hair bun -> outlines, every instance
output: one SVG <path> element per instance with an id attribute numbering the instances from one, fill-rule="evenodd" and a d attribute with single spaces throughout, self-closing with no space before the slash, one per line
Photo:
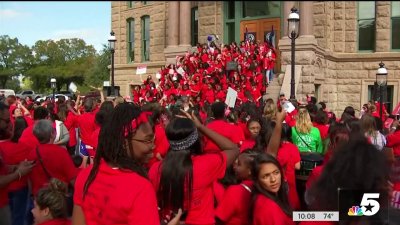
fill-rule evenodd
<path id="1" fill-rule="evenodd" d="M 51 178 L 51 179 L 48 186 L 51 191 L 54 192 L 65 194 L 67 193 L 67 186 L 64 182 L 60 180 L 55 178 Z"/>

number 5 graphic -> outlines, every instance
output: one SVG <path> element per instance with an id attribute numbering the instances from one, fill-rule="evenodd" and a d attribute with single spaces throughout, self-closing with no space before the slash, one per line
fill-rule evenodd
<path id="1" fill-rule="evenodd" d="M 379 193 L 364 193 L 360 206 L 362 206 L 363 214 L 363 215 L 368 216 L 372 216 L 376 214 L 379 210 L 380 209 L 380 205 L 378 201 L 374 200 L 375 199 L 379 200 Z"/>

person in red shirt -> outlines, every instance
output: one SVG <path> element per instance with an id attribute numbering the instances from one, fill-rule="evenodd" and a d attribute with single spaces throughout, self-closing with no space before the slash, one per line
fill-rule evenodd
<path id="1" fill-rule="evenodd" d="M 0 153 L 0 217 L 2 222 L 6 224 L 11 224 L 11 218 L 10 209 L 8 205 L 9 200 L 8 197 L 8 185 L 16 181 L 20 181 L 25 178 L 24 176 L 31 172 L 31 170 L 34 165 L 33 161 L 27 161 L 25 160 L 19 163 L 11 165 L 7 164 L 4 159 L 4 149 Z M 12 136 L 13 129 L 10 117 L 9 107 L 0 101 L 0 143 L 3 144 L 7 143 L 13 145 L 9 141 Z"/>
<path id="2" fill-rule="evenodd" d="M 55 131 L 50 120 L 43 119 L 36 122 L 33 129 L 33 133 L 38 140 L 40 144 L 33 147 L 29 154 L 28 159 L 33 160 L 37 162 L 30 175 L 30 179 L 32 183 L 32 194 L 36 195 L 40 188 L 41 188 L 47 184 L 51 178 L 56 178 L 68 184 L 73 185 L 78 172 L 67 150 L 55 144 L 53 144 L 55 136 Z"/>
<path id="3" fill-rule="evenodd" d="M 284 173 L 285 178 L 288 185 L 289 190 L 288 195 L 288 200 L 290 205 L 292 209 L 296 210 L 300 210 L 300 202 L 297 191 L 296 184 L 295 170 L 300 170 L 300 163 L 301 159 L 300 157 L 300 153 L 296 145 L 290 142 L 289 141 L 291 137 L 291 128 L 287 123 L 282 124 L 281 140 L 281 144 L 276 157 L 282 167 L 285 168 Z"/>
<path id="4" fill-rule="evenodd" d="M 296 225 L 292 220 L 292 214 L 287 195 L 287 188 L 285 185 L 284 173 L 280 164 L 273 156 L 265 153 L 262 153 L 256 157 L 255 157 L 252 169 L 252 174 L 254 185 L 254 189 L 253 193 L 255 199 L 251 207 L 252 225 Z"/>
<path id="5" fill-rule="evenodd" d="M 25 129 L 22 134 L 18 141 L 20 143 L 22 143 L 29 146 L 35 146 L 39 145 L 39 141 L 37 139 L 33 134 L 33 130 L 34 124 L 32 124 Z M 42 119 L 49 119 L 49 112 L 45 107 L 41 106 L 38 106 L 34 111 L 34 118 L 33 116 L 34 122 L 36 122 Z"/>
<path id="6" fill-rule="evenodd" d="M 162 218 L 169 216 L 170 211 L 174 212 L 180 208 L 183 209 L 187 216 L 185 220 L 185 224 L 215 224 L 214 211 L 214 195 L 213 186 L 216 181 L 224 176 L 226 168 L 232 164 L 236 158 L 239 152 L 237 146 L 233 142 L 203 125 L 194 113 L 190 114 L 182 110 L 183 115 L 188 118 L 177 118 L 170 122 L 166 129 L 166 134 L 170 144 L 170 149 L 164 160 L 153 165 L 149 172 L 149 177 L 157 193 L 158 200 L 158 204 Z M 216 153 L 204 154 L 203 155 L 198 130 L 217 144 L 224 151 Z"/>
<path id="7" fill-rule="evenodd" d="M 386 147 L 393 148 L 393 153 L 395 157 L 400 157 L 400 127 L 399 122 L 400 121 L 396 120 L 392 123 L 391 127 L 390 132 L 386 137 L 387 141 Z"/>
<path id="8" fill-rule="evenodd" d="M 320 131 L 321 139 L 324 143 L 324 141 L 328 136 L 329 125 L 327 124 L 328 122 L 328 117 L 327 113 L 322 110 L 318 110 L 314 118 L 313 125 L 315 127 Z"/>
<path id="9" fill-rule="evenodd" d="M 72 221 L 68 220 L 67 209 L 67 202 L 65 196 L 67 193 L 67 185 L 61 181 L 56 179 L 52 179 L 47 187 L 41 188 L 35 197 L 34 203 L 34 207 L 31 211 L 33 215 L 34 219 L 34 225 L 70 225 Z"/>
<path id="10" fill-rule="evenodd" d="M 141 112 L 139 107 L 128 103 L 121 103 L 115 108 L 110 117 L 110 120 L 104 124 L 100 133 L 97 153 L 94 160 L 94 164 L 82 170 L 76 179 L 74 197 L 74 207 L 72 219 L 73 224 L 85 224 L 89 225 L 100 224 L 158 225 L 160 224 L 157 208 L 157 203 L 156 196 L 151 184 L 146 177 L 146 171 L 143 165 L 148 162 L 153 155 L 154 143 L 154 129 L 149 120 L 149 113 L 145 112 Z M 176 219 L 179 220 L 179 212 Z"/>
<path id="11" fill-rule="evenodd" d="M 238 145 L 243 141 L 240 136 L 235 133 L 234 133 L 236 129 L 235 129 L 234 125 L 233 125 L 229 123 L 225 120 L 225 103 L 223 102 L 215 102 L 211 107 L 211 109 L 214 119 L 213 121 L 207 124 L 207 128 L 208 128 L 218 133 L 227 138 L 237 145 Z M 220 151 L 220 148 L 210 139 L 205 137 L 204 142 L 204 151 L 207 152 L 213 152 Z"/>
<path id="12" fill-rule="evenodd" d="M 240 148 L 240 152 L 242 152 L 247 149 L 249 148 L 251 149 L 255 146 L 257 137 L 260 133 L 261 127 L 260 121 L 258 119 L 254 118 L 249 118 L 251 119 L 247 121 L 247 127 L 249 134 L 250 132 L 250 137 L 243 141 L 243 143 Z"/>
<path id="13" fill-rule="evenodd" d="M 250 206 L 252 189 L 253 189 L 253 183 L 251 179 L 251 165 L 254 158 L 258 153 L 249 149 L 247 149 L 238 156 L 237 163 L 234 164 L 234 169 L 237 177 L 241 182 L 240 184 L 229 186 L 224 195 L 222 200 L 216 209 L 215 215 L 217 219 L 223 222 L 223 224 L 230 225 L 244 225 L 248 224 L 249 220 L 249 214 L 248 216 Z"/>
<path id="14" fill-rule="evenodd" d="M 98 127 L 95 122 L 95 116 L 97 112 L 96 108 L 96 104 L 95 99 L 91 98 L 87 98 L 86 100 L 85 98 L 84 105 L 85 113 L 75 118 L 79 129 L 79 138 L 81 139 L 80 148 L 80 153 L 83 157 L 83 165 L 86 165 L 88 160 L 89 156 L 93 157 L 94 153 L 93 146 L 88 145 L 91 143 L 91 138 L 92 134 L 96 129 Z"/>

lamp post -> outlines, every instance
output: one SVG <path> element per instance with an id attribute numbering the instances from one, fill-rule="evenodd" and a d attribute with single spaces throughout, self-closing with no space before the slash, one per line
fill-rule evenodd
<path id="1" fill-rule="evenodd" d="M 112 30 L 110 33 L 110 36 L 108 40 L 108 46 L 110 50 L 112 55 L 111 60 L 111 95 L 113 96 L 115 95 L 114 82 L 114 61 L 115 45 L 116 39 L 114 35 L 115 34 Z"/>
<path id="2" fill-rule="evenodd" d="M 50 83 L 51 83 L 51 87 L 53 91 L 53 102 L 55 102 L 55 95 L 56 83 L 56 79 L 55 78 L 51 78 Z"/>
<path id="3" fill-rule="evenodd" d="M 299 35 L 299 25 L 300 19 L 298 11 L 295 7 L 292 7 L 290 15 L 289 13 L 288 22 L 288 30 L 287 32 L 288 36 L 291 40 L 291 83 L 290 100 L 295 100 L 295 39 L 297 39 Z"/>
<path id="4" fill-rule="evenodd" d="M 384 63 L 382 62 L 380 63 L 379 64 L 379 68 L 377 71 L 376 76 L 376 80 L 378 87 L 379 85 L 380 98 L 379 96 L 380 104 L 379 108 L 380 112 L 380 118 L 382 121 L 383 117 L 383 88 L 385 88 L 387 83 L 387 75 L 388 73 Z"/>

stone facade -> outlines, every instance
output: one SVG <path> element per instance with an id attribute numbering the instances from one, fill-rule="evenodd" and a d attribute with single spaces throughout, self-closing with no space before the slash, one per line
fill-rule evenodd
<path id="1" fill-rule="evenodd" d="M 315 1 L 310 3 L 300 2 L 282 2 L 284 10 L 290 9 L 293 4 L 299 5 L 301 21 L 310 21 L 312 24 L 310 33 L 301 32 L 301 36 L 296 41 L 296 57 L 295 62 L 299 79 L 296 79 L 296 98 L 303 101 L 307 93 L 317 96 L 319 101 L 326 101 L 328 107 L 339 116 L 345 107 L 350 105 L 359 110 L 362 104 L 368 102 L 368 85 L 373 85 L 378 67 L 379 62 L 383 61 L 388 69 L 388 85 L 393 85 L 393 99 L 392 104 L 396 105 L 400 99 L 399 85 L 400 79 L 400 52 L 390 50 L 391 34 L 390 19 L 391 1 L 376 1 L 376 52 L 358 52 L 357 1 Z M 171 30 L 168 26 L 170 18 L 176 19 L 179 14 L 179 23 L 182 23 L 182 11 L 183 7 L 182 2 L 175 15 L 169 15 L 169 2 L 148 1 L 146 6 L 140 1 L 134 1 L 131 9 L 125 0 L 120 2 L 112 2 L 112 27 L 117 37 L 115 60 L 115 84 L 121 86 L 121 95 L 129 95 L 130 84 L 138 84 L 148 75 L 155 75 L 159 68 L 172 60 L 172 56 L 184 54 L 187 49 L 179 46 L 168 46 L 171 35 Z M 208 34 L 216 34 L 223 40 L 224 19 L 223 1 L 211 2 L 194 1 L 190 3 L 190 7 L 198 7 L 199 42 L 204 43 Z M 150 15 L 150 62 L 141 62 L 141 19 L 143 15 Z M 290 68 L 291 62 L 290 39 L 283 35 L 279 42 L 279 49 L 281 53 L 281 67 L 283 79 L 290 79 Z M 135 61 L 127 64 L 127 24 L 126 20 L 131 17 L 135 19 Z M 136 75 L 136 68 L 141 65 L 147 65 L 147 74 L 142 76 Z M 289 95 L 288 81 L 282 84 L 281 90 Z M 282 24 L 286 25 L 286 16 L 282 16 Z"/>

